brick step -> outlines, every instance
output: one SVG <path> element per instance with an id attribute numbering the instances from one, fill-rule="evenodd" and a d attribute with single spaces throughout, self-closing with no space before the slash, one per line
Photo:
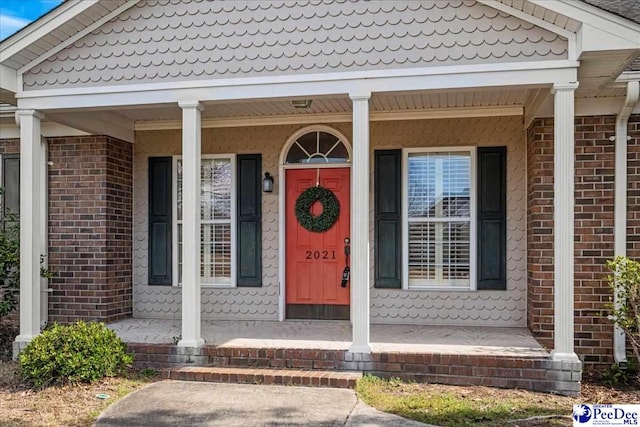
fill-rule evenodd
<path id="1" fill-rule="evenodd" d="M 162 378 L 175 380 L 229 383 L 258 384 L 269 384 L 303 386 L 344 388 L 355 388 L 357 380 L 362 377 L 362 373 L 351 371 L 335 371 L 263 368 L 206 366 L 183 366 L 179 367 L 167 368 L 162 371 Z"/>

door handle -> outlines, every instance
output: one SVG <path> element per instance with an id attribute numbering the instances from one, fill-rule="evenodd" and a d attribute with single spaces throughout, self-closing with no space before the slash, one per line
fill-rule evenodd
<path id="1" fill-rule="evenodd" d="M 346 288 L 348 284 L 350 277 L 350 268 L 349 264 L 350 250 L 350 240 L 347 236 L 344 240 L 345 246 L 344 245 L 345 259 L 345 265 L 342 276 L 341 287 Z"/>
<path id="2" fill-rule="evenodd" d="M 346 288 L 350 277 L 350 267 L 346 265 L 343 271 L 342 278 L 341 287 Z"/>

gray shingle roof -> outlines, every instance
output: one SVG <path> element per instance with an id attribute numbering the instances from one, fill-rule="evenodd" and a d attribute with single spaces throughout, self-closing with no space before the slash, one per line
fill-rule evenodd
<path id="1" fill-rule="evenodd" d="M 640 24 L 640 0 L 581 0 L 586 3 L 627 19 Z"/>

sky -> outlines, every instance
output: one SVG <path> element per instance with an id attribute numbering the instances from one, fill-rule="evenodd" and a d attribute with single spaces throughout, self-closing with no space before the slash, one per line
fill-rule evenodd
<path id="1" fill-rule="evenodd" d="M 63 0 L 0 0 L 0 41 L 6 38 L 60 4 Z"/>

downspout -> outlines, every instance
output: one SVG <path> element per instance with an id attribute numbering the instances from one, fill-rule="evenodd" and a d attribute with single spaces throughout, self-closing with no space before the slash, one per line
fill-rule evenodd
<path id="1" fill-rule="evenodd" d="M 626 219 L 627 215 L 627 147 L 628 135 L 627 130 L 628 120 L 639 99 L 640 90 L 638 81 L 628 81 L 626 98 L 616 121 L 615 142 L 615 198 L 614 255 L 626 257 L 627 223 Z M 627 364 L 626 351 L 626 339 L 624 331 L 615 325 L 614 329 L 613 346 L 614 360 L 621 368 L 625 369 Z M 614 293 L 614 305 L 621 304 L 618 293 Z"/>

